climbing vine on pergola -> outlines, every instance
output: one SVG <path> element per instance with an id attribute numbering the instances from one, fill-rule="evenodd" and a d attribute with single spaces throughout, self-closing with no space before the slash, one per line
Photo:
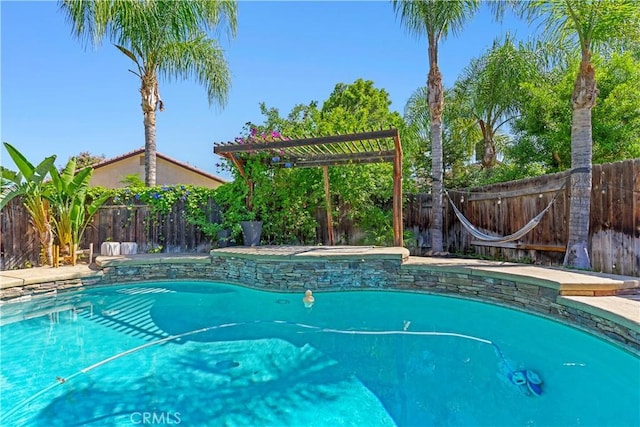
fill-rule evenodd
<path id="1" fill-rule="evenodd" d="M 393 217 L 394 245 L 403 246 L 402 183 L 402 151 L 398 129 L 391 129 L 325 136 L 320 137 L 316 136 L 292 139 L 282 137 L 267 141 L 242 141 L 218 143 L 214 147 L 214 153 L 227 158 L 237 167 L 241 176 L 245 177 L 246 160 L 249 156 L 266 153 L 272 157 L 271 164 L 285 164 L 289 167 L 323 167 L 325 198 L 327 205 L 327 215 L 329 243 L 334 245 L 333 226 L 332 221 L 328 170 L 329 166 L 347 166 L 353 164 L 393 162 Z"/>

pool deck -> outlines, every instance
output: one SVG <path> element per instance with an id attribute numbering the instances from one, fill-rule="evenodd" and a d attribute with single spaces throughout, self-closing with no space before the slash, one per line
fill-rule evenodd
<path id="1" fill-rule="evenodd" d="M 458 258 L 418 257 L 409 256 L 405 248 L 357 247 L 340 246 L 336 247 L 263 246 L 257 247 L 234 247 L 214 250 L 227 256 L 247 257 L 265 259 L 273 258 L 286 259 L 306 259 L 329 258 L 352 259 L 396 256 L 402 259 L 403 266 L 419 266 L 453 272 L 459 271 L 504 279 L 516 277 L 527 282 L 549 287 L 559 290 L 562 303 L 596 315 L 607 313 L 616 317 L 636 330 L 640 330 L 640 278 L 633 277 L 608 275 L 599 273 L 503 262 Z M 79 264 L 75 266 L 43 267 L 0 272 L 0 289 L 5 290 L 14 287 L 57 281 L 98 277 L 103 274 L 102 268 L 117 264 L 188 262 L 205 263 L 210 259 L 210 254 L 139 254 L 141 255 L 110 257 L 97 257 L 95 265 Z"/>

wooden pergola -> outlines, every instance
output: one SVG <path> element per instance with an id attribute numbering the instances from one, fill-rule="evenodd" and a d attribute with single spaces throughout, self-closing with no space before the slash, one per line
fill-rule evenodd
<path id="1" fill-rule="evenodd" d="M 325 196 L 327 207 L 328 235 L 330 245 L 334 244 L 328 171 L 328 166 L 386 162 L 393 162 L 393 214 L 394 246 L 403 246 L 402 181 L 402 151 L 398 129 L 393 128 L 384 130 L 318 137 L 316 136 L 292 139 L 288 138 L 271 138 L 267 141 L 242 141 L 218 143 L 214 147 L 214 153 L 229 159 L 238 169 L 241 176 L 246 177 L 244 169 L 247 157 L 260 153 L 266 153 L 272 156 L 272 164 L 283 165 L 287 167 L 323 167 Z"/>

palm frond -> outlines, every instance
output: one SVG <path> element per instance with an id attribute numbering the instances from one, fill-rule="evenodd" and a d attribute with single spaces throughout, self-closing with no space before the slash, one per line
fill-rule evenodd
<path id="1" fill-rule="evenodd" d="M 2 189 L 0 193 L 0 211 L 8 204 L 10 200 L 25 193 L 24 188 L 18 186 L 15 182 L 10 182 L 6 184 L 3 181 Z"/>
<path id="2" fill-rule="evenodd" d="M 393 7 L 397 15 L 408 31 L 419 36 L 423 34 L 427 35 L 429 39 L 437 43 L 441 38 L 445 38 L 449 35 L 456 35 L 461 31 L 464 25 L 473 15 L 478 9 L 481 3 L 477 0 L 392 0 Z"/>
<path id="3" fill-rule="evenodd" d="M 231 83 L 230 72 L 222 50 L 214 40 L 208 38 L 202 33 L 188 41 L 178 41 L 165 45 L 160 55 L 162 59 L 158 65 L 158 72 L 169 80 L 188 79 L 193 76 L 199 85 L 206 87 L 209 103 L 213 105 L 225 106 Z"/>

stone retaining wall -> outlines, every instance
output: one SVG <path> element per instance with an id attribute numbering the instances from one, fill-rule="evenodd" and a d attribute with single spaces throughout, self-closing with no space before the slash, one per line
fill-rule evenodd
<path id="1" fill-rule="evenodd" d="M 365 257 L 358 255 L 328 256 L 268 256 L 246 255 L 213 251 L 210 257 L 189 257 L 139 258 L 131 257 L 124 260 L 113 259 L 102 262 L 101 276 L 2 289 L 2 299 L 59 291 L 86 285 L 128 283 L 140 281 L 159 281 L 168 279 L 217 281 L 242 285 L 255 288 L 280 291 L 368 289 L 383 288 L 413 291 L 467 298 L 515 308 L 566 322 L 626 348 L 640 355 L 640 326 L 618 321 L 614 315 L 609 318 L 563 304 L 559 289 L 550 284 L 521 276 L 504 274 L 494 278 L 491 273 L 460 267 L 438 267 L 416 264 L 404 264 L 402 256 L 384 256 Z"/>
<path id="2" fill-rule="evenodd" d="M 50 296 L 54 296 L 61 292 L 72 290 L 80 290 L 87 286 L 103 283 L 101 274 L 94 277 L 91 276 L 79 278 L 72 278 L 46 281 L 42 282 L 19 285 L 0 289 L 0 303 L 10 302 L 16 302 L 25 300 L 29 300 L 35 297 Z"/>
<path id="3" fill-rule="evenodd" d="M 403 266 L 399 271 L 400 280 L 398 288 L 417 290 L 429 293 L 467 298 L 514 308 L 564 322 L 626 348 L 640 355 L 640 326 L 626 325 L 619 322 L 613 315 L 608 319 L 581 309 L 564 305 L 558 289 L 534 283 L 523 283 L 522 278 L 515 276 L 511 279 L 483 276 L 476 271 L 464 272 L 443 271 L 431 268 L 427 269 L 423 266 Z"/>

